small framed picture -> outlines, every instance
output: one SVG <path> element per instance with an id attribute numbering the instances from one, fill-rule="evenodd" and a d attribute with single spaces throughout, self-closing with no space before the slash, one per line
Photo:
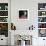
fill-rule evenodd
<path id="1" fill-rule="evenodd" d="M 29 19 L 29 10 L 27 9 L 19 9 L 19 19 Z"/>

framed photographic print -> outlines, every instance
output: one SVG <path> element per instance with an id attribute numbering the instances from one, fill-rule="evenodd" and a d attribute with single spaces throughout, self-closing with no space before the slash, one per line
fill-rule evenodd
<path id="1" fill-rule="evenodd" d="M 19 19 L 29 19 L 29 10 L 27 9 L 19 9 Z"/>

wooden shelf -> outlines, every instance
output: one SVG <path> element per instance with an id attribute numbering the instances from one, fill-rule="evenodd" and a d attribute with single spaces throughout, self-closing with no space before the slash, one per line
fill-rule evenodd
<path id="1" fill-rule="evenodd" d="M 9 23 L 7 22 L 0 22 L 1 23 Z"/>
<path id="2" fill-rule="evenodd" d="M 1 11 L 9 11 L 7 10 L 0 10 Z"/>
<path id="3" fill-rule="evenodd" d="M 46 11 L 46 10 L 37 10 L 40 11 Z"/>
<path id="4" fill-rule="evenodd" d="M 37 28 L 40 29 L 46 29 L 46 28 Z"/>
<path id="5" fill-rule="evenodd" d="M 46 15 L 42 16 L 37 16 L 40 17 L 46 17 Z"/>
<path id="6" fill-rule="evenodd" d="M 46 22 L 37 22 L 40 23 L 46 23 Z"/>
<path id="7" fill-rule="evenodd" d="M 1 17 L 9 17 L 7 16 L 0 16 Z"/>

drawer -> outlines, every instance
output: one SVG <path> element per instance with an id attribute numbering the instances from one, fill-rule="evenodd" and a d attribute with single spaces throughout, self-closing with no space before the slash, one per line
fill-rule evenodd
<path id="1" fill-rule="evenodd" d="M 0 40 L 0 45 L 7 45 L 8 43 L 8 39 L 4 37 L 5 38 L 1 37 Z"/>

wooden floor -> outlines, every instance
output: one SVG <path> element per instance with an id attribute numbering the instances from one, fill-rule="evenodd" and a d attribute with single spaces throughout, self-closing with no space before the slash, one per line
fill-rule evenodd
<path id="1" fill-rule="evenodd" d="M 9 46 L 7 45 L 0 45 L 1 46 Z"/>

